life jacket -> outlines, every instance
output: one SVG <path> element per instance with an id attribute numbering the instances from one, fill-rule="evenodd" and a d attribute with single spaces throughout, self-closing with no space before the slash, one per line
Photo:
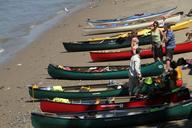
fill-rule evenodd
<path id="1" fill-rule="evenodd" d="M 175 70 L 177 71 L 177 79 L 182 79 L 182 71 L 178 66 Z"/>
<path id="2" fill-rule="evenodd" d="M 177 71 L 177 76 L 176 85 L 177 87 L 181 87 L 183 85 L 182 76 L 182 71 L 178 66 L 175 70 Z"/>

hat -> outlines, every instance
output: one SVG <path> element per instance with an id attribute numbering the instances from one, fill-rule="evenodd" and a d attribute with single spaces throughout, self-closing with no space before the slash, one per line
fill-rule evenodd
<path id="1" fill-rule="evenodd" d="M 177 65 L 179 66 L 188 64 L 187 63 L 186 60 L 182 57 L 183 58 L 179 58 L 177 61 Z"/>
<path id="2" fill-rule="evenodd" d="M 149 85 L 153 83 L 153 81 L 151 77 L 147 77 L 146 79 L 145 77 L 144 83 Z"/>

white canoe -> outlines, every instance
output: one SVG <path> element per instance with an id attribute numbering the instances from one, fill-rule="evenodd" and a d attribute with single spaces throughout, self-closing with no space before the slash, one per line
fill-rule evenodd
<path id="1" fill-rule="evenodd" d="M 145 28 L 148 27 L 153 24 L 154 21 L 150 21 L 146 22 L 134 24 L 127 25 L 125 24 L 121 26 L 113 27 L 114 26 L 102 28 L 85 28 L 84 31 L 85 31 L 87 35 L 100 34 L 104 34 L 118 32 L 123 32 L 132 30 Z M 173 15 L 164 20 L 162 18 L 158 20 L 155 20 L 159 22 L 159 24 L 169 23 L 172 24 L 178 23 L 181 19 L 181 15 L 179 14 L 177 15 Z"/>
<path id="2" fill-rule="evenodd" d="M 94 27 L 97 28 L 95 27 L 103 25 L 116 24 L 123 24 L 136 21 L 140 20 L 144 20 L 153 18 L 162 16 L 167 15 L 169 15 L 173 13 L 177 7 L 175 7 L 170 9 L 169 9 L 154 13 L 147 13 L 140 16 L 132 16 L 120 19 L 116 19 L 100 20 L 94 20 L 96 21 L 89 20 L 87 21 L 88 25 L 92 26 L 90 27 Z"/>

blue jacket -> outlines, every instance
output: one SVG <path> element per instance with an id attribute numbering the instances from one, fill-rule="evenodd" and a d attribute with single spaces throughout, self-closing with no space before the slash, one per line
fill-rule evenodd
<path id="1" fill-rule="evenodd" d="M 168 41 L 166 43 L 166 49 L 172 49 L 176 47 L 176 46 L 175 36 L 172 30 L 167 30 L 166 36 L 167 36 Z"/>

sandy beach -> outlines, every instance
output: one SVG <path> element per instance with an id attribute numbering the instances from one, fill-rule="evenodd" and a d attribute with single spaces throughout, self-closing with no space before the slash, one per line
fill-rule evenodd
<path id="1" fill-rule="evenodd" d="M 63 19 L 60 23 L 57 24 L 52 28 L 45 32 L 37 39 L 19 52 L 4 64 L 0 65 L 0 128 L 31 128 L 30 115 L 31 111 L 39 111 L 39 103 L 27 102 L 31 100 L 31 99 L 28 93 L 28 85 L 35 83 L 43 85 L 54 85 L 59 84 L 67 86 L 76 84 L 80 83 L 93 83 L 104 82 L 102 81 L 85 81 L 59 80 L 51 79 L 47 72 L 47 67 L 49 63 L 60 64 L 71 66 L 94 65 L 99 65 L 128 64 L 129 61 L 104 62 L 98 63 L 88 63 L 91 61 L 89 56 L 89 52 L 85 52 L 67 53 L 66 52 L 61 42 L 75 41 L 82 40 L 86 40 L 89 38 L 96 37 L 98 36 L 83 36 L 83 28 L 86 24 L 85 22 L 88 18 L 93 19 L 103 19 L 120 17 L 132 15 L 137 13 L 148 12 L 156 12 L 160 10 L 169 8 L 177 6 L 177 11 L 184 11 L 185 15 L 191 9 L 192 1 L 190 0 L 99 0 L 95 4 L 71 14 Z M 181 121 L 175 121 L 167 123 L 160 124 L 159 127 L 163 128 L 174 127 L 180 128 L 192 126 L 192 121 L 185 120 Z M 188 74 L 190 69 L 185 69 L 187 70 L 183 70 L 183 77 L 184 83 L 188 88 L 192 89 L 192 76 Z M 192 27 L 187 29 L 175 32 L 177 43 L 182 43 L 186 38 L 184 34 L 192 29 Z M 174 59 L 177 60 L 177 58 L 182 57 L 188 59 L 192 58 L 192 52 L 188 53 L 176 55 L 175 54 Z M 146 63 L 153 62 L 153 59 L 144 59 L 141 63 Z"/>

